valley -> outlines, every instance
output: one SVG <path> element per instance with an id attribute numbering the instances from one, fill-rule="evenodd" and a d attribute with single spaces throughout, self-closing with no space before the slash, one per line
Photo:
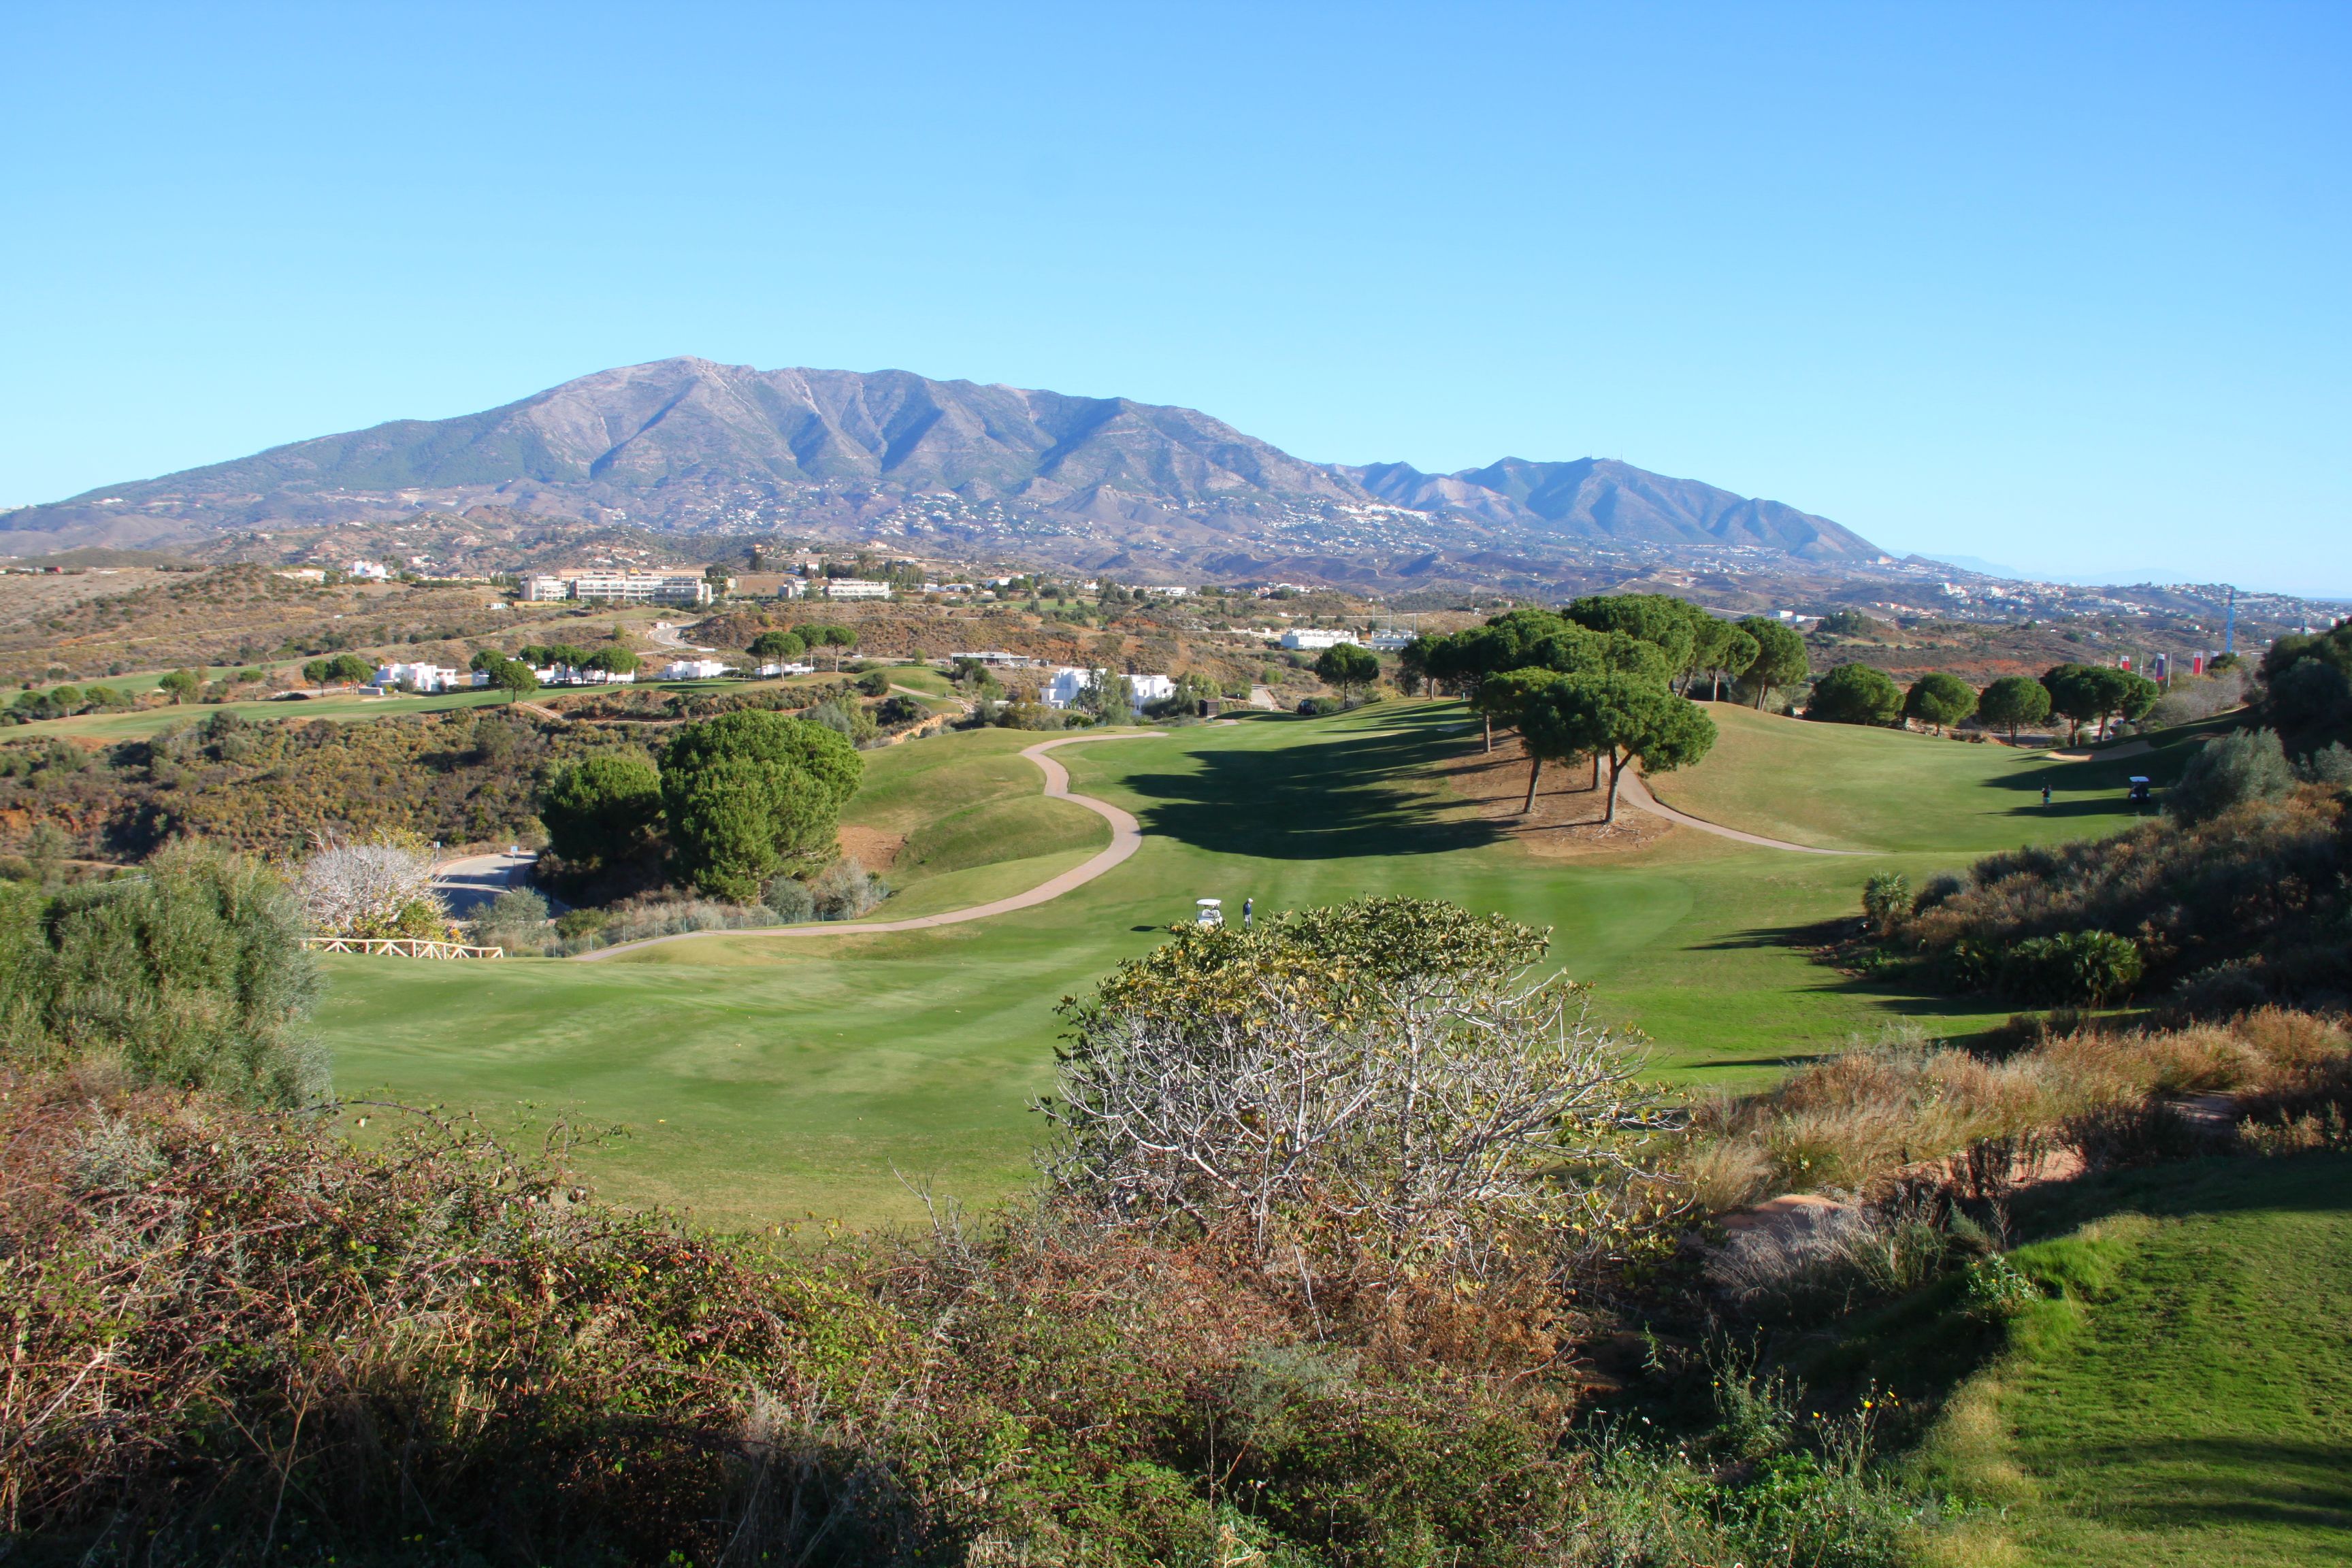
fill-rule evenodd
<path id="1" fill-rule="evenodd" d="M 1336 720 L 1272 717 L 1064 748 L 1074 787 L 1134 813 L 1147 835 L 1135 858 L 1051 904 L 982 922 L 923 932 L 802 942 L 752 932 L 704 934 L 598 962 L 530 958 L 477 967 L 335 960 L 322 1025 L 346 1092 L 629 1130 L 581 1162 L 614 1196 L 682 1205 L 711 1223 L 761 1227 L 815 1215 L 861 1226 L 919 1215 L 905 1179 L 982 1205 L 1028 1183 L 1038 1123 L 1023 1107 L 1050 1087 L 1055 1002 L 1159 942 L 1205 895 L 1266 912 L 1335 901 L 1364 889 L 1448 900 L 1553 930 L 1549 962 L 1593 986 L 1598 1010 L 1650 1036 L 1653 1068 L 1664 1080 L 1743 1089 L 1896 1019 L 1916 1018 L 1936 1037 L 1964 1038 L 1999 1022 L 2006 1012 L 1855 983 L 1812 961 L 1811 930 L 1844 918 L 1872 871 L 1900 868 L 1918 881 L 1988 850 L 2130 821 L 2114 766 L 2058 771 L 2059 808 L 2045 816 L 2033 791 L 2051 766 L 2002 748 L 1809 725 L 1720 705 L 1723 756 L 1657 784 L 1659 795 L 1731 826 L 1821 835 L 1774 809 L 1787 779 L 1803 776 L 1855 859 L 1791 856 L 1677 829 L 1637 850 L 1559 859 L 1531 852 L 1444 787 L 1436 764 L 1478 744 L 1456 704 L 1391 701 Z M 901 889 L 874 921 L 955 909 L 1042 881 L 1100 847 L 1101 823 L 1076 807 L 1035 801 L 1036 770 L 1010 753 L 1024 736 L 984 731 L 912 742 L 880 753 L 846 824 L 913 833 L 893 875 Z M 1554 773 L 1549 787 L 1572 800 L 1580 778 Z M 953 846 L 925 875 L 930 845 Z"/>

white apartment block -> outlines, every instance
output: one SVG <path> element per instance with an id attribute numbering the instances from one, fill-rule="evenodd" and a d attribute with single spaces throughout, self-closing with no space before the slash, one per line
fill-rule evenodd
<path id="1" fill-rule="evenodd" d="M 598 600 L 629 603 L 708 605 L 714 599 L 710 584 L 698 574 L 628 571 L 531 574 L 524 579 L 522 598 L 530 601 Z"/>
<path id="2" fill-rule="evenodd" d="M 1279 646 L 1290 650 L 1322 650 L 1344 644 L 1355 645 L 1360 641 L 1353 632 L 1307 628 L 1293 628 L 1283 632 Z"/>
<path id="3" fill-rule="evenodd" d="M 892 587 L 888 582 L 844 578 L 825 581 L 823 589 L 825 598 L 835 600 L 887 600 L 891 596 Z"/>

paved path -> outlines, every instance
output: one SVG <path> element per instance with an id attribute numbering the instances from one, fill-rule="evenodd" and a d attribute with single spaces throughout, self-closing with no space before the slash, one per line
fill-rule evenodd
<path id="1" fill-rule="evenodd" d="M 459 919 L 470 919 L 509 889 L 528 885 L 528 873 L 538 858 L 531 851 L 511 854 L 501 852 L 446 860 L 434 867 L 434 887 L 452 913 Z"/>
<path id="2" fill-rule="evenodd" d="M 1651 793 L 1639 772 L 1628 766 L 1620 778 L 1619 788 L 1620 801 L 1664 819 L 1697 830 L 1738 842 L 1792 852 L 1839 857 L 1860 855 L 1869 852 L 1831 849 L 1780 840 L 1724 826 L 1690 816 L 1660 803 Z"/>
<path id="3" fill-rule="evenodd" d="M 646 637 L 658 646 L 683 651 L 713 652 L 717 649 L 690 644 L 684 641 L 680 629 L 666 622 L 657 622 L 646 631 Z"/>
<path id="4" fill-rule="evenodd" d="M 928 930 L 986 918 L 1046 903 L 1097 878 L 1130 858 L 1141 847 L 1143 836 L 1139 823 L 1129 813 L 1098 799 L 1070 793 L 1067 771 L 1047 753 L 1061 747 L 1097 741 L 1155 737 L 1152 731 L 1074 736 L 1036 743 L 1018 753 L 1034 762 L 1045 774 L 1045 797 L 1068 800 L 1104 817 L 1112 827 L 1112 843 L 1082 864 L 1020 893 L 967 908 L 896 921 L 831 922 L 744 930 L 730 932 L 689 932 L 617 944 L 575 955 L 579 961 L 595 961 L 658 944 L 719 933 L 737 937 L 824 938 Z"/>

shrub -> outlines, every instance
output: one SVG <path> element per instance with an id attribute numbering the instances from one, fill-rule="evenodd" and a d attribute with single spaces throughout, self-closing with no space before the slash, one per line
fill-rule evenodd
<path id="1" fill-rule="evenodd" d="M 1233 1228 L 1265 1247 L 1277 1237 L 1352 1232 L 1352 1244 L 1390 1258 L 1480 1253 L 1513 1236 L 1532 1255 L 1572 1256 L 1624 1245 L 1656 1195 L 1633 1135 L 1655 1123 L 1631 1043 L 1591 1018 L 1587 992 L 1560 976 L 1531 977 L 1546 933 L 1433 900 L 1373 899 L 1260 921 L 1254 931 L 1185 926 L 1151 955 L 1125 963 L 1088 1001 L 1063 1005 L 1073 1030 L 1054 1097 L 1037 1103 L 1055 1131 L 1045 1161 L 1058 1193 L 1108 1222 L 1153 1229 Z"/>
<path id="2" fill-rule="evenodd" d="M 2287 796 L 2250 801 L 2210 816 L 2185 812 L 2149 821 L 2109 839 L 2031 847 L 1979 859 L 1968 872 L 1966 886 L 1933 901 L 1924 898 L 1891 931 L 1891 941 L 1930 960 L 1929 967 L 1958 989 L 1998 989 L 2002 957 L 2021 941 L 2089 930 L 2130 934 L 2145 968 L 2138 985 L 2162 988 L 2188 975 L 2221 972 L 2258 983 L 2266 999 L 2341 995 L 2352 946 L 2352 816 L 2340 792 L 2301 785 Z"/>
<path id="3" fill-rule="evenodd" d="M 790 924 L 806 921 L 815 917 L 815 900 L 810 889 L 805 883 L 787 875 L 770 879 L 763 890 L 762 902 L 782 923 Z"/>
<path id="4" fill-rule="evenodd" d="M 2046 1004 L 2103 1005 L 2129 994 L 2143 976 L 2144 965 L 2138 948 L 2128 939 L 2105 931 L 2087 931 L 2026 939 L 2009 947 L 1998 959 L 1999 984 L 2015 999 Z"/>
<path id="5" fill-rule="evenodd" d="M 2095 1170 L 2123 1168 L 2192 1157 L 2212 1152 L 2218 1141 L 2191 1123 L 2177 1105 L 2152 1098 L 2099 1106 L 2067 1120 L 2060 1131 L 2063 1141 L 2082 1156 L 2086 1166 Z"/>
<path id="6" fill-rule="evenodd" d="M 798 716 L 804 721 L 834 731 L 855 745 L 864 745 L 877 738 L 879 730 L 873 716 L 860 704 L 841 699 L 833 699 L 809 707 Z"/>
<path id="7" fill-rule="evenodd" d="M 2185 822 L 2204 822 L 2249 801 L 2280 798 L 2293 791 L 2297 781 L 2275 731 L 2233 731 L 2209 742 L 2190 760 L 2179 783 L 2167 795 L 2167 810 Z"/>
<path id="8" fill-rule="evenodd" d="M 835 861 L 814 879 L 807 889 L 816 917 L 828 921 L 857 919 L 877 908 L 890 895 L 887 884 L 878 876 L 868 872 L 855 857 Z"/>
<path id="9" fill-rule="evenodd" d="M 2338 788 L 2352 785 L 2352 750 L 2338 741 L 2312 754 L 2300 771 L 2303 776 L 2314 783 Z"/>
<path id="10" fill-rule="evenodd" d="M 534 889 L 510 887 L 493 900 L 477 922 L 476 940 L 482 944 L 500 947 L 511 953 L 541 951 L 558 937 L 547 899 Z"/>
<path id="11" fill-rule="evenodd" d="M 702 931 L 764 928 L 779 923 L 774 913 L 763 905 L 741 906 L 719 901 L 660 895 L 632 897 L 604 910 L 574 912 L 586 918 L 575 921 L 571 914 L 562 918 L 572 925 L 572 932 L 564 935 L 561 950 L 565 956 L 643 940 Z"/>
<path id="12" fill-rule="evenodd" d="M 1908 879 L 1897 872 L 1880 872 L 1873 875 L 1864 885 L 1863 902 L 1865 917 L 1873 931 L 1882 936 L 1887 933 L 1896 920 L 1910 910 L 1911 899 Z"/>
<path id="13" fill-rule="evenodd" d="M 301 947 L 301 912 L 277 875 L 259 864 L 203 844 L 173 845 L 150 861 L 142 877 L 77 886 L 45 900 L 28 889 L 0 888 L 0 1045 L 16 1064 L 98 1061 L 117 1066 L 134 1082 L 212 1089 L 257 1104 L 311 1104 L 328 1091 L 327 1058 L 302 1029 L 320 990 L 316 965 Z"/>

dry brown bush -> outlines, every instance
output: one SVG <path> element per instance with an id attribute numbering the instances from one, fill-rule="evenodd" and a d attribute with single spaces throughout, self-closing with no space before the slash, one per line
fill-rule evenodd
<path id="1" fill-rule="evenodd" d="M 1685 1171 L 1718 1212 L 1779 1192 L 1824 1190 L 1872 1194 L 1909 1167 L 1959 1155 L 1989 1140 L 2018 1139 L 2158 1098 L 2221 1092 L 2251 1097 L 2297 1095 L 2344 1074 L 2352 1058 L 2352 1037 L 2339 1020 L 2269 1007 L 2221 1024 L 2129 1031 L 2081 1027 L 1997 1061 L 1904 1037 L 1853 1047 L 1801 1071 L 1767 1093 L 1702 1109 Z"/>

